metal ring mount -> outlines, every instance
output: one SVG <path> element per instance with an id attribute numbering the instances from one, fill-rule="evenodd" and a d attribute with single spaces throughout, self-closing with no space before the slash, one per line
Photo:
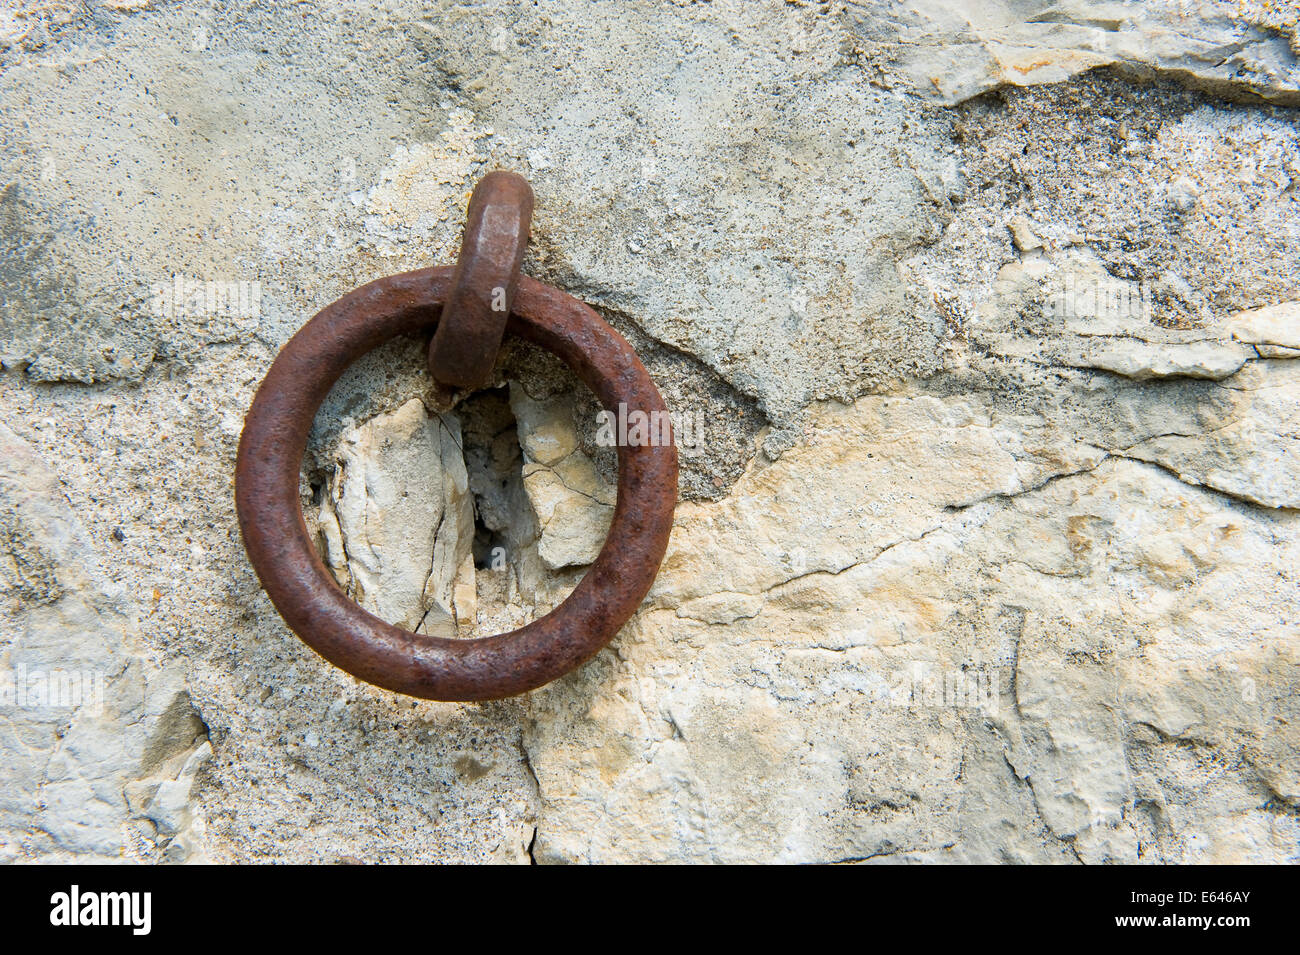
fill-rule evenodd
<path id="1" fill-rule="evenodd" d="M 465 388 L 480 387 L 490 379 L 516 291 L 528 238 L 534 201 L 531 187 L 520 174 L 497 169 L 482 178 L 473 191 L 466 214 L 466 224 L 450 290 L 428 351 L 428 368 L 435 379 L 445 384 Z"/>
<path id="2" fill-rule="evenodd" d="M 437 267 L 386 277 L 356 289 L 318 313 L 284 346 L 260 386 L 245 421 L 236 467 L 236 508 L 246 550 L 268 596 L 291 629 L 323 657 L 362 680 L 390 690 L 426 699 L 469 701 L 501 698 L 534 689 L 576 668 L 599 651 L 627 621 L 649 591 L 666 550 L 676 501 L 678 468 L 676 444 L 620 445 L 617 500 L 608 538 L 595 561 L 569 597 L 550 613 L 517 630 L 495 636 L 457 640 L 416 634 L 382 621 L 350 601 L 327 571 L 309 538 L 300 508 L 299 475 L 310 429 L 320 404 L 344 370 L 361 355 L 399 335 L 420 332 L 435 323 L 452 284 L 452 267 Z M 521 275 L 506 331 L 551 351 L 567 363 L 606 409 L 626 408 L 667 414 L 662 398 L 631 346 L 587 305 L 556 289 Z"/>

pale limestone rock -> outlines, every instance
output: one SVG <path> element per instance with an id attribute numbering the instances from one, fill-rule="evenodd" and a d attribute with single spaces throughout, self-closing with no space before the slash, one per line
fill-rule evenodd
<path id="1" fill-rule="evenodd" d="M 536 694 L 526 743 L 542 801 L 535 854 L 540 861 L 1138 861 L 1144 859 L 1280 862 L 1294 859 L 1300 827 L 1274 800 L 1294 800 L 1294 617 L 1300 603 L 1288 570 L 1300 555 L 1294 513 L 1259 511 L 1186 484 L 1147 464 L 1100 457 L 1053 480 L 1026 483 L 988 420 L 961 401 L 894 397 L 823 410 L 809 444 L 744 477 L 734 496 L 716 504 L 683 506 L 653 601 L 618 638 L 618 651 Z"/>
<path id="2" fill-rule="evenodd" d="M 1291 359 L 1300 357 L 1300 348 L 1294 348 L 1264 344 L 1254 345 L 1254 348 L 1261 358 Z"/>
<path id="3" fill-rule="evenodd" d="M 1268 507 L 1300 507 L 1300 368 L 1293 361 L 1255 361 L 1221 387 L 1227 404 L 1203 430 L 1188 434 L 1175 433 L 1154 437 L 1127 450 L 1131 456 L 1159 463 L 1183 478 Z"/>
<path id="4" fill-rule="evenodd" d="M 366 233 L 380 254 L 391 257 L 403 255 L 413 242 L 429 243 L 451 218 L 460 216 L 463 205 L 463 185 L 473 164 L 475 145 L 487 132 L 476 127 L 471 112 L 459 108 L 449 114 L 447 127 L 436 140 L 398 147 L 366 195 Z"/>
<path id="5" fill-rule="evenodd" d="M 512 384 L 510 391 L 511 408 L 516 417 L 521 449 L 524 453 L 523 477 L 526 490 L 540 528 L 537 551 L 546 567 L 552 570 L 589 564 L 594 561 L 604 543 L 613 514 L 617 489 L 603 480 L 591 459 L 580 447 L 580 439 L 574 428 L 572 402 L 565 399 L 534 401 L 518 384 Z"/>
<path id="6" fill-rule="evenodd" d="M 978 309 L 977 337 L 995 354 L 1082 368 L 1093 368 L 1139 380 L 1180 376 L 1221 381 L 1235 373 L 1257 353 L 1224 329 L 1172 329 L 1154 325 L 1149 291 L 1134 283 L 1113 277 L 1091 256 L 1076 251 L 1059 262 L 1035 256 L 1008 263 L 999 270 L 991 298 Z"/>
<path id="7" fill-rule="evenodd" d="M 0 18 L 0 45 L 32 27 L 33 55 L 13 46 L 2 115 L 9 187 L 0 190 L 1 414 L 55 467 L 81 521 L 111 552 L 102 559 L 140 598 L 150 648 L 186 668 L 217 742 L 209 745 L 183 686 L 147 675 L 125 618 L 56 554 L 62 530 L 26 519 L 4 529 L 5 624 L 37 641 L 14 650 L 42 660 L 109 647 L 144 704 L 73 719 L 61 745 L 47 720 L 0 710 L 0 855 L 62 859 L 214 857 L 223 861 L 720 860 L 1297 862 L 1295 381 L 1285 360 L 1300 354 L 1291 318 L 1223 320 L 1215 313 L 1294 300 L 1296 145 L 1287 115 L 1096 75 L 955 110 L 919 109 L 907 86 L 948 102 L 1003 84 L 1035 85 L 1104 63 L 1285 101 L 1296 93 L 1293 3 L 870 2 L 834 7 L 724 0 L 706 4 L 385 4 L 353 9 L 347 30 L 269 0 L 222 21 L 233 55 L 275 37 L 283 83 L 249 88 L 222 56 L 194 55 L 193 12 L 181 3 L 136 16 Z M 485 707 L 418 703 L 360 684 L 298 643 L 263 596 L 240 548 L 228 487 L 241 419 L 277 347 L 326 301 L 378 275 L 453 260 L 470 185 L 491 164 L 527 172 L 539 198 L 528 271 L 593 303 L 631 337 L 672 405 L 704 408 L 710 449 L 728 426 L 719 411 L 747 401 L 773 425 L 761 447 L 793 460 L 749 462 L 754 432 L 740 430 L 731 468 L 700 468 L 723 500 L 682 506 L 669 560 L 650 602 L 592 664 L 534 695 Z M 374 420 L 350 466 L 384 531 L 380 553 L 348 554 L 373 529 L 327 494 L 318 524 L 323 553 L 341 581 L 437 618 L 496 632 L 534 620 L 568 592 L 600 545 L 611 492 L 594 478 L 563 401 L 520 400 L 467 447 L 483 537 L 507 554 L 502 568 L 480 570 L 453 549 L 408 534 L 449 496 L 450 448 L 415 426 L 414 450 L 377 443 Z M 346 375 L 318 417 L 323 434 L 401 407 L 426 381 L 419 351 L 383 350 Z M 261 279 L 263 313 L 252 323 L 152 316 L 140 288 L 176 275 Z M 1179 314 L 1145 315 L 1141 287 L 1106 270 L 1174 290 Z M 49 388 L 32 381 L 123 379 L 139 385 Z M 116 112 L 87 140 L 84 118 L 110 100 Z M 464 403 L 443 418 L 471 443 Z M 1053 311 L 1068 279 L 1084 295 Z M 547 516 L 543 562 L 533 509 Z"/>
<path id="8" fill-rule="evenodd" d="M 191 827 L 190 802 L 195 778 L 209 752 L 206 728 L 191 703 L 178 669 L 154 665 L 141 646 L 128 600 L 100 578 L 90 542 L 62 496 L 58 477 L 4 425 L 0 425 L 0 526 L 4 529 L 0 563 L 0 590 L 6 605 L 0 638 L 0 857 L 6 861 L 113 861 L 136 858 L 187 861 L 201 852 L 201 827 Z M 162 801 L 136 798 L 142 787 L 165 791 Z"/>
<path id="9" fill-rule="evenodd" d="M 343 433 L 335 455 L 336 467 L 319 515 L 326 560 L 340 582 L 361 606 L 390 623 L 418 633 L 455 634 L 458 619 L 473 620 L 473 610 L 456 606 L 456 593 L 466 596 L 474 590 L 471 548 L 474 534 L 473 500 L 469 491 L 458 420 L 453 415 L 430 415 L 420 399 L 412 399 L 391 413 L 382 414 Z"/>
<path id="10" fill-rule="evenodd" d="M 201 861 L 202 857 L 196 854 L 204 834 L 203 818 L 194 816 L 191 799 L 197 775 L 213 754 L 211 745 L 204 737 L 195 748 L 175 755 L 168 761 L 172 765 L 163 767 L 149 777 L 129 784 L 126 789 L 127 799 L 133 810 L 153 824 L 156 841 L 168 840 L 163 856 L 166 861 Z"/>
<path id="11" fill-rule="evenodd" d="M 1025 216 L 1016 216 L 1009 224 L 1009 229 L 1016 247 L 1022 253 L 1032 252 L 1042 248 L 1043 244 L 1034 231 L 1033 225 Z"/>
<path id="12" fill-rule="evenodd" d="M 457 569 L 452 588 L 452 602 L 457 628 L 470 628 L 475 624 L 477 616 L 477 575 L 472 553 L 467 553 Z"/>
<path id="13" fill-rule="evenodd" d="M 661 579 L 653 592 L 672 605 L 719 594 L 760 594 L 784 580 L 815 573 L 837 574 L 873 558 L 901 540 L 916 539 L 938 526 L 946 510 L 969 507 L 989 498 L 1014 495 L 1057 474 L 1094 466 L 1105 454 L 1092 447 L 1042 448 L 993 422 L 988 409 L 979 404 L 924 397 L 861 398 L 852 414 L 836 419 L 836 427 L 813 429 L 808 446 L 790 451 L 795 465 L 818 477 L 801 483 L 784 480 L 785 469 L 760 470 L 753 475 L 748 491 L 703 512 L 684 504 L 682 512 L 700 519 L 683 519 L 673 535 L 664 565 L 678 582 L 670 587 Z M 947 466 L 917 478 L 924 461 L 947 461 Z M 852 494 L 827 494 L 828 487 L 853 488 Z"/>
<path id="14" fill-rule="evenodd" d="M 1294 301 L 1241 312 L 1229 319 L 1227 323 L 1232 336 L 1239 341 L 1258 346 L 1269 346 L 1292 350 L 1300 350 L 1300 302 Z"/>
<path id="15" fill-rule="evenodd" d="M 761 594 L 717 593 L 692 599 L 676 607 L 677 616 L 696 620 L 707 623 L 723 625 L 734 623 L 739 620 L 752 618 L 762 610 L 765 600 Z"/>
<path id="16" fill-rule="evenodd" d="M 570 403 L 561 401 L 534 401 L 516 384 L 511 389 L 511 405 L 518 425 L 520 445 L 530 461 L 546 467 L 554 467 L 578 449 L 579 439 L 572 422 L 572 408 Z"/>
<path id="17" fill-rule="evenodd" d="M 1292 5 L 1259 3 L 1190 5 L 1179 0 L 1156 0 L 1139 4 L 1100 0 L 1031 0 L 1017 3 L 1010 0 L 914 0 L 853 4 L 850 13 L 862 38 L 885 47 L 881 58 L 924 95 L 950 105 L 1003 84 L 1023 86 L 1061 82 L 1087 70 L 1113 64 L 1140 73 L 1169 72 L 1215 90 L 1237 87 L 1289 105 L 1300 101 L 1300 69 L 1297 65 L 1297 18 Z"/>
<path id="18" fill-rule="evenodd" d="M 1109 342 L 1089 350 L 1079 361 L 1080 367 L 1092 367 L 1139 380 L 1177 376 L 1221 380 L 1236 373 L 1247 360 L 1248 352 L 1231 342 L 1217 341 L 1199 341 L 1158 344 L 1134 340 L 1130 342 Z"/>
<path id="19" fill-rule="evenodd" d="M 1190 483 L 1198 483 L 1268 507 L 1296 507 L 1300 501 L 1300 487 L 1296 481 L 1300 397 L 1295 369 L 1288 362 L 1264 359 L 1290 357 L 1285 342 L 1294 341 L 1294 302 L 1241 313 L 1209 328 L 1171 329 L 1153 324 L 1146 292 L 1135 284 L 1111 277 L 1089 254 L 1073 251 L 1058 261 L 1032 256 L 1002 266 L 989 299 L 979 307 L 971 337 L 993 354 L 1049 364 L 1106 371 L 1139 381 L 1179 378 L 1209 380 L 1208 391 L 1134 392 L 1129 412 L 1116 418 L 1123 428 L 1106 435 L 1101 445 L 1111 452 L 1160 464 Z"/>

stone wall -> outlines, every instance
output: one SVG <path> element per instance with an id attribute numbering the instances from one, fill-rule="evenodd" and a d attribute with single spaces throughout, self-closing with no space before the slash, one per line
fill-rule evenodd
<path id="1" fill-rule="evenodd" d="M 1116 2 L 448 2 L 8 3 L 0 11 L 0 677 L 0 860 L 607 862 L 611 861 L 1300 862 L 1300 50 L 1296 3 L 1247 0 Z M 316 311 L 364 280 L 454 259 L 468 190 L 496 166 L 528 175 L 538 199 L 525 271 L 587 300 L 637 348 L 689 435 L 671 549 L 649 599 L 608 649 L 579 671 L 527 696 L 478 706 L 414 701 L 375 689 L 324 663 L 284 627 L 246 562 L 233 514 L 232 467 L 244 410 L 279 347 Z M 491 388 L 450 398 L 430 385 L 415 340 L 387 344 L 349 370 L 320 413 L 302 474 L 303 513 L 333 574 L 362 606 L 414 630 L 471 637 L 521 625 L 562 601 L 598 550 L 613 507 L 614 455 L 597 440 L 596 402 L 554 358 L 512 342 Z"/>

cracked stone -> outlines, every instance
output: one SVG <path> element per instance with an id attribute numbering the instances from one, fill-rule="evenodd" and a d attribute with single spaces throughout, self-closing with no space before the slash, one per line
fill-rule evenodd
<path id="1" fill-rule="evenodd" d="M 613 516 L 617 489 L 604 480 L 590 457 L 580 448 L 581 440 L 574 427 L 574 410 L 571 400 L 535 401 L 518 385 L 512 384 L 510 392 L 511 407 L 518 423 L 521 446 L 524 452 L 523 481 L 540 528 L 537 550 L 546 567 L 552 570 L 593 563 L 603 545 Z"/>
<path id="2" fill-rule="evenodd" d="M 1300 300 L 1241 312 L 1231 318 L 1228 323 L 1232 336 L 1239 341 L 1257 346 L 1268 346 L 1290 350 L 1300 350 Z M 1283 357 L 1283 355 L 1274 355 L 1268 357 Z"/>
<path id="3" fill-rule="evenodd" d="M 1130 456 L 1159 463 L 1187 481 L 1201 484 L 1267 507 L 1300 508 L 1300 367 L 1294 361 L 1259 361 L 1233 378 L 1221 391 L 1230 398 L 1222 417 L 1207 426 L 1203 432 L 1157 436 L 1127 450 Z"/>
<path id="4" fill-rule="evenodd" d="M 921 94 L 951 104 L 1004 84 L 1025 85 L 1056 83 L 1100 66 L 1116 64 L 1140 74 L 1171 72 L 1213 90 L 1242 89 L 1280 103 L 1300 104 L 1300 68 L 1296 66 L 1297 26 L 1294 11 L 1281 4 L 1221 4 L 1199 16 L 1190 16 L 1181 4 L 1118 5 L 1108 0 L 1032 0 L 1026 4 L 1002 0 L 916 0 L 908 3 L 855 3 L 850 14 L 861 36 L 880 49 L 879 59 Z"/>
<path id="5" fill-rule="evenodd" d="M 1258 509 L 1186 484 L 1147 464 L 1113 458 L 1031 485 L 986 418 L 951 401 L 872 398 L 818 415 L 819 440 L 744 478 L 733 500 L 684 507 L 653 602 L 622 635 L 618 652 L 540 692 L 526 741 L 543 800 L 536 852 L 540 861 L 824 861 L 902 857 L 912 861 L 1131 862 L 1155 856 L 1227 862 L 1278 862 L 1294 857 L 1295 817 L 1273 800 L 1295 790 L 1293 762 L 1278 760 L 1292 734 L 1295 647 L 1287 622 L 1296 610 L 1294 514 Z M 723 590 L 755 597 L 742 614 L 689 612 Z M 836 533 L 860 513 L 855 551 Z M 820 545 L 805 565 L 785 559 L 812 539 Z M 908 453 L 913 441 L 944 450 L 940 456 Z M 576 692 L 589 701 L 579 713 L 565 703 Z M 948 478 L 955 460 L 963 480 Z"/>
<path id="6" fill-rule="evenodd" d="M 0 859 L 254 862 L 697 861 L 1166 863 L 1298 861 L 1296 432 L 1300 157 L 1293 4 L 1095 2 L 627 3 L 359 4 L 340 17 L 286 15 L 286 0 L 226 10 L 219 43 L 193 50 L 193 5 L 116 3 L 61 14 L 25 1 L 0 18 L 0 296 L 0 420 L 21 439 L 0 458 L 1 662 L 77 660 L 110 672 L 103 713 L 0 709 Z M 358 682 L 302 646 L 273 611 L 242 553 L 229 486 L 243 414 L 280 345 L 323 305 L 378 276 L 453 261 L 472 183 L 493 166 L 528 174 L 538 199 L 525 271 L 590 302 L 637 350 L 674 412 L 699 413 L 701 442 L 682 455 L 682 500 L 668 558 L 652 595 L 610 646 L 580 670 L 534 694 L 481 707 L 412 702 Z M 419 335 L 378 348 L 345 373 L 322 405 L 304 463 L 303 511 L 340 582 L 382 615 L 467 638 L 527 624 L 571 592 L 602 539 L 615 481 L 614 454 L 591 441 L 595 401 L 556 359 L 509 340 L 493 387 L 465 396 L 431 390 Z M 149 289 L 175 278 L 260 282 L 260 311 L 246 320 L 155 313 Z M 280 82 L 247 84 L 265 66 Z"/>
<path id="7" fill-rule="evenodd" d="M 320 507 L 319 520 L 326 561 L 343 587 L 363 607 L 386 621 L 415 632 L 454 636 L 459 622 L 474 621 L 473 607 L 457 606 L 456 596 L 474 593 L 472 546 L 474 535 L 473 502 L 463 455 L 459 420 L 455 416 L 430 414 L 420 399 L 412 399 L 390 413 L 382 414 L 344 432 L 336 450 L 334 475 Z"/>
<path id="8" fill-rule="evenodd" d="M 201 820 L 194 827 L 190 812 L 195 779 L 209 753 L 207 730 L 190 701 L 179 669 L 153 663 L 140 639 L 125 596 L 102 580 L 90 540 L 61 495 L 59 477 L 21 440 L 0 423 L 0 523 L 7 529 L 0 552 L 0 592 L 7 605 L 0 630 L 0 858 L 6 861 L 193 861 L 200 858 Z M 39 568 L 40 597 L 32 600 L 33 570 Z M 139 800 L 140 788 L 153 786 L 154 798 Z"/>

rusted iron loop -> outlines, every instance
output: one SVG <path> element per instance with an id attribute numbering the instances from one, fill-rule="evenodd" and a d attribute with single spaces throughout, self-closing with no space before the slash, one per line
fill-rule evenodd
<path id="1" fill-rule="evenodd" d="M 466 226 L 450 289 L 428 352 L 428 368 L 435 379 L 443 384 L 466 388 L 478 387 L 489 382 L 518 283 L 520 268 L 528 239 L 534 200 L 528 181 L 516 173 L 497 169 L 483 177 L 473 191 L 468 207 Z"/>
<path id="2" fill-rule="evenodd" d="M 398 335 L 420 332 L 435 322 L 453 284 L 453 269 L 441 266 L 383 278 L 356 289 L 318 313 L 283 348 L 261 384 L 245 421 L 236 468 L 236 507 L 246 550 L 265 590 L 289 627 L 322 656 L 365 682 L 417 697 L 454 701 L 495 699 L 528 691 L 569 672 L 599 651 L 632 615 L 650 589 L 667 546 L 677 493 L 677 454 L 674 442 L 620 447 L 617 501 L 608 537 L 600 553 L 571 595 L 557 609 L 513 632 L 475 639 L 448 639 L 416 634 L 382 621 L 354 604 L 331 578 L 308 536 L 298 496 L 301 463 L 315 414 L 333 384 L 355 359 Z M 521 276 L 506 331 L 548 349 L 568 364 L 609 411 L 624 407 L 667 416 L 665 403 L 633 349 L 588 306 L 557 289 Z"/>

